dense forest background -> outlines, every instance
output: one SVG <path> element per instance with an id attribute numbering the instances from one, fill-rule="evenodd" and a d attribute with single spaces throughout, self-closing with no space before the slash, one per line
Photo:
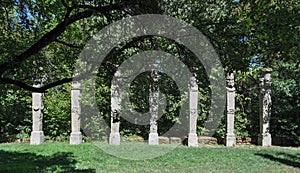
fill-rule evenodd
<path id="1" fill-rule="evenodd" d="M 297 145 L 300 141 L 300 47 L 300 2 L 296 0 L 285 1 L 277 0 L 266 0 L 262 1 L 254 0 L 214 0 L 147 0 L 143 1 L 131 0 L 105 0 L 101 1 L 91 0 L 47 0 L 43 1 L 29 0 L 0 0 L 0 141 L 11 141 L 28 138 L 31 131 L 31 92 L 44 92 L 43 128 L 46 139 L 61 140 L 67 140 L 71 131 L 70 116 L 70 102 L 71 84 L 74 67 L 80 53 L 89 39 L 103 28 L 116 21 L 131 16 L 142 14 L 160 14 L 172 16 L 191 24 L 204 34 L 214 47 L 220 58 L 226 73 L 233 72 L 235 77 L 235 86 L 237 91 L 236 100 L 235 132 L 238 137 L 257 137 L 259 130 L 259 122 L 258 103 L 260 70 L 265 67 L 272 67 L 273 71 L 271 132 L 272 136 L 283 137 Z M 198 135 L 205 131 L 203 124 L 209 112 L 210 98 L 210 90 L 208 81 L 201 63 L 195 61 L 194 55 L 184 47 L 171 40 L 155 36 L 146 36 L 132 39 L 115 47 L 114 51 L 109 54 L 98 70 L 96 92 L 100 115 L 110 121 L 110 92 L 111 80 L 118 66 L 128 57 L 145 50 L 162 50 L 170 53 L 179 58 L 186 57 L 184 63 L 190 66 L 198 66 L 199 104 Z M 175 85 L 169 77 L 162 74 L 160 82 L 160 91 L 166 95 L 168 101 L 166 111 L 159 121 L 159 133 L 163 134 L 174 122 L 178 113 L 177 105 L 178 95 Z M 146 113 L 149 109 L 148 95 L 149 87 L 149 73 L 142 73 L 132 84 L 132 100 L 138 111 Z M 138 135 L 146 138 L 149 131 L 149 126 L 132 125 L 121 118 L 121 135 L 126 136 Z M 214 135 L 220 137 L 225 135 L 224 117 L 222 121 Z M 32 85 L 43 83 L 43 87 L 37 89 Z"/>

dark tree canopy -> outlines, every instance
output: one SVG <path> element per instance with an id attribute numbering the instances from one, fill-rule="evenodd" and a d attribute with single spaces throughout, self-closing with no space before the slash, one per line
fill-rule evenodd
<path id="1" fill-rule="evenodd" d="M 133 0 L 127 1 L 70 1 L 66 0 L 44 1 L 39 2 L 27 0 L 17 1 L 1 0 L 1 21 L 0 26 L 3 33 L 1 37 L 0 80 L 1 84 L 13 84 L 25 89 L 33 91 L 44 91 L 55 86 L 72 81 L 71 73 L 73 64 L 87 40 L 93 36 L 97 31 L 115 21 L 129 16 L 152 13 L 170 15 L 183 20 L 193 25 L 206 35 L 214 46 L 227 70 L 247 70 L 251 61 L 257 56 L 256 62 L 264 66 L 271 66 L 279 60 L 296 62 L 299 55 L 299 1 L 284 2 L 280 1 L 241 1 L 237 2 L 232 0 L 222 1 L 153 1 L 147 0 L 142 2 Z M 35 88 L 31 85 L 47 74 L 47 78 L 42 88 Z M 131 40 L 136 44 L 130 44 L 125 48 L 136 47 L 138 42 L 145 39 Z M 166 44 L 154 42 L 151 44 Z"/>

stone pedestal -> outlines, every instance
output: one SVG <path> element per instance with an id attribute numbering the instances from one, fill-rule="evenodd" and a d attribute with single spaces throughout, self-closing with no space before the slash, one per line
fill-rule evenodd
<path id="1" fill-rule="evenodd" d="M 260 134 L 258 137 L 258 144 L 262 146 L 270 146 L 272 145 L 272 141 L 271 134 L 269 133 L 262 133 L 264 134 Z"/>
<path id="2" fill-rule="evenodd" d="M 120 134 L 118 133 L 111 132 L 110 135 L 109 140 L 109 144 L 116 145 L 120 145 Z"/>
<path id="3" fill-rule="evenodd" d="M 189 133 L 188 136 L 188 146 L 193 147 L 198 147 L 198 137 L 196 133 Z"/>
<path id="4" fill-rule="evenodd" d="M 150 132 L 148 141 L 149 145 L 158 145 L 159 143 L 158 133 L 151 133 Z"/>
<path id="5" fill-rule="evenodd" d="M 33 145 L 38 145 L 43 143 L 44 141 L 44 135 L 43 131 L 32 131 L 31 133 L 30 140 L 30 144 Z"/>
<path id="6" fill-rule="evenodd" d="M 154 64 L 152 67 L 151 76 L 151 81 L 149 95 L 149 102 L 151 118 L 150 119 L 150 132 L 148 141 L 149 145 L 158 145 L 159 143 L 158 135 L 157 130 L 158 129 L 157 124 L 158 115 L 159 97 L 158 78 L 158 64 Z"/>
<path id="7" fill-rule="evenodd" d="M 42 144 L 44 141 L 44 134 L 42 130 L 42 126 L 43 116 L 42 111 L 43 107 L 42 96 L 44 94 L 40 93 L 33 92 L 32 95 L 32 130 L 30 140 L 30 144 L 35 145 Z M 35 87 L 39 87 L 41 85 L 35 85 Z"/>
<path id="8" fill-rule="evenodd" d="M 225 143 L 226 141 L 226 146 L 229 147 L 235 146 L 236 144 L 236 139 L 235 134 L 228 134 L 227 132 L 226 136 L 226 140 Z"/>
<path id="9" fill-rule="evenodd" d="M 225 144 L 226 142 L 226 146 L 232 146 L 236 145 L 236 138 L 234 132 L 234 123 L 235 105 L 235 93 L 234 82 L 234 78 L 233 73 L 231 73 L 227 75 L 226 82 L 226 87 L 227 91 L 226 98 L 226 105 L 227 110 L 226 113 L 226 139 Z"/>
<path id="10" fill-rule="evenodd" d="M 119 69 L 115 74 L 115 78 L 117 78 L 114 83 L 114 81 L 113 80 L 111 87 L 111 131 L 109 139 L 109 144 L 116 145 L 120 145 L 120 135 L 119 131 L 120 121 L 121 101 L 121 89 L 120 91 L 121 85 L 120 87 L 121 79 L 121 73 Z"/>
<path id="11" fill-rule="evenodd" d="M 188 142 L 188 146 L 195 147 L 199 146 L 198 145 L 198 138 L 196 133 L 197 129 L 197 124 L 198 108 L 198 87 L 197 80 L 195 76 L 191 76 L 193 77 L 190 77 L 189 92 L 189 127 Z"/>
<path id="12" fill-rule="evenodd" d="M 82 143 L 82 135 L 80 131 L 80 115 L 81 111 L 80 100 L 81 92 L 80 94 L 81 88 L 81 86 L 79 82 L 78 81 L 74 81 L 72 82 L 71 99 L 71 127 L 72 131 L 70 135 L 70 144 L 78 144 Z"/>
<path id="13" fill-rule="evenodd" d="M 272 69 L 270 68 L 266 68 L 262 69 L 262 78 L 260 78 L 260 98 L 259 96 L 260 102 L 260 134 L 258 137 L 258 144 L 262 146 L 271 146 L 272 144 L 271 134 L 269 133 L 270 129 L 270 123 L 269 123 L 271 115 L 271 103 L 272 105 L 271 96 L 271 86 L 272 84 L 271 79 L 271 75 Z"/>
<path id="14" fill-rule="evenodd" d="M 82 143 L 82 133 L 80 132 L 71 132 L 70 139 L 70 144 L 74 144 L 74 145 Z"/>

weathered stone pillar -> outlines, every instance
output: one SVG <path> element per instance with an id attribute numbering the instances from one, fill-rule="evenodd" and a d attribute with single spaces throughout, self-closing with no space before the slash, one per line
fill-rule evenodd
<path id="1" fill-rule="evenodd" d="M 236 138 L 234 132 L 234 124 L 235 106 L 235 95 L 234 78 L 233 73 L 229 73 L 226 79 L 226 87 L 227 91 L 226 100 L 227 109 L 226 116 L 226 146 L 234 146 L 236 143 Z"/>
<path id="2" fill-rule="evenodd" d="M 80 131 L 80 117 L 81 109 L 80 102 L 81 90 L 81 86 L 80 82 L 76 81 L 74 81 L 72 82 L 71 91 L 71 131 L 72 129 L 70 136 L 70 144 L 78 144 L 82 143 L 82 135 Z"/>
<path id="3" fill-rule="evenodd" d="M 262 78 L 260 78 L 260 98 L 259 96 L 260 102 L 260 134 L 258 138 L 258 144 L 264 146 L 271 146 L 272 142 L 271 135 L 269 132 L 270 128 L 270 124 L 269 123 L 271 115 L 271 103 L 272 105 L 271 98 L 271 86 L 272 84 L 271 79 L 271 75 L 272 69 L 270 68 L 266 68 L 262 69 Z"/>
<path id="4" fill-rule="evenodd" d="M 196 77 L 196 73 L 194 73 L 194 76 L 190 77 L 189 92 L 189 127 L 188 142 L 188 146 L 197 147 L 198 147 L 198 139 L 196 131 L 197 131 L 197 127 L 198 105 L 198 86 Z"/>
<path id="5" fill-rule="evenodd" d="M 35 145 L 42 144 L 44 141 L 44 134 L 42 130 L 42 126 L 43 116 L 42 112 L 43 106 L 42 98 L 43 94 L 41 93 L 32 92 L 32 130 L 30 140 L 30 144 Z M 41 85 L 34 85 L 34 87 L 38 87 Z"/>
<path id="6" fill-rule="evenodd" d="M 149 145 L 158 145 L 159 143 L 157 129 L 158 129 L 157 124 L 158 115 L 159 99 L 158 77 L 158 64 L 154 64 L 152 67 L 151 74 L 151 82 L 150 87 L 149 102 L 151 118 L 150 119 L 150 132 L 148 141 Z"/>
<path id="7" fill-rule="evenodd" d="M 117 78 L 114 83 L 114 81 L 113 80 L 111 87 L 111 130 L 109 140 L 109 144 L 118 145 L 120 145 L 120 135 L 119 131 L 120 121 L 121 101 L 121 85 L 120 87 L 121 79 L 121 74 L 120 70 L 117 70 L 115 74 L 115 78 Z"/>

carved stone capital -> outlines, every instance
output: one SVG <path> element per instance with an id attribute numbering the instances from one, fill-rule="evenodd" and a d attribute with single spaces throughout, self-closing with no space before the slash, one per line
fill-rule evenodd
<path id="1" fill-rule="evenodd" d="M 263 83 L 264 81 L 264 86 L 267 87 L 271 87 L 272 83 L 271 80 L 272 82 L 271 74 L 273 70 L 271 69 L 273 68 L 263 68 L 262 71 L 263 81 L 264 79 Z"/>
<path id="2" fill-rule="evenodd" d="M 192 76 L 194 77 L 190 77 L 190 89 L 193 91 L 198 91 L 198 86 L 196 77 Z"/>
<path id="3" fill-rule="evenodd" d="M 229 73 L 231 74 L 227 74 L 226 81 L 226 87 L 229 88 L 234 88 L 234 77 L 233 73 Z"/>
<path id="4" fill-rule="evenodd" d="M 72 90 L 81 90 L 81 86 L 80 82 L 76 81 L 73 81 L 71 87 Z"/>

